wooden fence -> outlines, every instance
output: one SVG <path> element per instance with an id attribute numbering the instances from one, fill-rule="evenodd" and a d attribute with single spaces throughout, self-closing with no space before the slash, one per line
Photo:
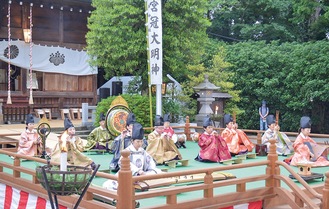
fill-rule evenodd
<path id="1" fill-rule="evenodd" d="M 143 176 L 132 176 L 130 169 L 129 151 L 126 150 L 122 152 L 122 166 L 117 176 L 100 172 L 95 176 L 108 179 L 117 180 L 119 186 L 117 191 L 107 190 L 98 186 L 90 186 L 86 194 L 80 204 L 79 208 L 94 208 L 103 209 L 107 208 L 130 209 L 135 208 L 135 201 L 163 196 L 165 196 L 166 203 L 156 202 L 151 206 L 141 208 L 156 208 L 160 209 L 179 208 L 219 208 L 262 200 L 265 208 L 279 203 L 284 204 L 288 204 L 291 208 L 296 209 L 302 208 L 325 209 L 329 208 L 329 171 L 325 175 L 326 177 L 323 185 L 316 189 L 310 186 L 297 174 L 287 165 L 279 161 L 276 152 L 275 140 L 272 138 L 269 153 L 266 160 L 258 162 L 239 164 L 227 166 L 220 166 L 213 168 L 202 168 L 193 170 L 163 173 L 159 174 Z M 41 158 L 28 157 L 4 150 L 0 149 L 0 154 L 15 156 L 13 163 L 0 162 L 0 182 L 13 187 L 38 196 L 43 198 L 48 199 L 46 190 L 42 188 L 36 177 L 35 170 L 27 168 L 21 166 L 21 159 L 33 160 L 43 165 L 47 162 Z M 201 173 L 205 174 L 203 182 L 187 186 L 166 187 L 142 192 L 135 192 L 134 187 L 134 182 L 165 178 L 173 178 L 177 176 L 191 175 Z M 260 166 L 265 166 L 263 174 L 221 181 L 214 181 L 211 173 L 219 171 L 227 171 L 235 169 L 251 168 Z M 59 204 L 73 209 L 78 195 L 71 196 L 59 196 L 58 199 Z M 304 189 L 299 188 L 291 179 L 280 174 L 280 168 L 288 170 L 304 187 Z M 186 200 L 179 199 L 177 195 L 191 192 L 201 192 L 203 195 Z M 107 199 L 115 199 L 118 205 L 112 206 L 94 199 L 95 196 L 101 196 Z M 216 192 L 215 189 L 221 188 L 227 186 L 235 186 L 235 192 Z M 248 189 L 247 185 L 254 182 L 264 182 L 264 186 Z M 284 182 L 292 192 L 280 186 Z M 314 198 L 320 200 L 320 205 L 316 204 L 313 200 Z"/>

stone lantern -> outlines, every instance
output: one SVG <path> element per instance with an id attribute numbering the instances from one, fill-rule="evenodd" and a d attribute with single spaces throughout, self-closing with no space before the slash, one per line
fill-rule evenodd
<path id="1" fill-rule="evenodd" d="M 220 89 L 220 87 L 215 86 L 213 83 L 209 82 L 207 73 L 206 75 L 205 73 L 205 78 L 203 82 L 193 88 L 200 96 L 197 100 L 200 104 L 201 107 L 200 108 L 199 112 L 196 116 L 196 121 L 198 126 L 202 126 L 204 117 L 208 115 L 210 116 L 214 113 L 211 107 L 210 106 L 215 99 L 213 97 L 213 91 Z"/>

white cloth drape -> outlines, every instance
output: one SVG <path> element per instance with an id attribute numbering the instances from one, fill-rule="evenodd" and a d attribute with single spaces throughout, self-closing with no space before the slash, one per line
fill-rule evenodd
<path id="1" fill-rule="evenodd" d="M 97 74 L 98 72 L 97 68 L 92 68 L 88 62 L 90 58 L 85 51 L 79 51 L 61 47 L 49 46 L 33 45 L 33 65 L 32 67 L 34 71 L 37 71 L 53 73 L 59 73 L 73 75 L 84 75 Z M 22 68 L 29 69 L 29 58 L 30 50 L 29 45 L 23 41 L 16 40 L 18 41 L 11 41 L 11 46 L 16 46 L 14 50 L 11 48 L 11 52 L 12 56 L 11 60 L 11 64 Z M 5 51 L 8 46 L 8 41 L 0 41 L 0 60 L 8 62 Z"/>

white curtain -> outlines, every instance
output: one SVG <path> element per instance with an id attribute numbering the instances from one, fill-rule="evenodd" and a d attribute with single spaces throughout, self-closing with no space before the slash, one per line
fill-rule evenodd
<path id="1" fill-rule="evenodd" d="M 85 51 L 81 51 L 60 47 L 53 46 L 49 46 L 33 45 L 32 49 L 33 55 L 33 62 L 32 70 L 44 72 L 55 73 L 59 73 L 73 75 L 84 75 L 97 74 L 98 72 L 97 68 L 93 68 L 88 64 L 89 57 Z M 29 44 L 22 41 L 19 40 L 15 41 L 11 41 L 11 64 L 18 66 L 22 68 L 29 69 L 30 67 L 30 48 Z M 8 62 L 8 56 L 6 52 L 8 49 L 8 41 L 0 41 L 0 60 Z"/>

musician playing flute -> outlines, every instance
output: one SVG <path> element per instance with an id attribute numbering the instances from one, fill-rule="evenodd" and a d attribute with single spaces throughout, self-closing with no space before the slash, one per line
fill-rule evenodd
<path id="1" fill-rule="evenodd" d="M 263 144 L 267 146 L 267 151 L 269 151 L 270 142 L 268 141 L 271 139 L 275 139 L 276 141 L 276 154 L 281 155 L 285 156 L 293 152 L 293 148 L 292 143 L 286 134 L 279 131 L 280 130 L 280 126 L 278 124 L 278 115 L 276 120 L 274 116 L 274 115 L 268 115 L 266 119 L 267 121 L 268 128 L 264 133 L 262 137 L 262 144 Z"/>
<path id="2" fill-rule="evenodd" d="M 201 149 L 198 155 L 195 159 L 196 160 L 202 162 L 222 162 L 220 161 L 231 159 L 231 156 L 227 145 L 225 141 L 213 128 L 213 122 L 209 116 L 206 116 L 203 121 L 203 125 L 204 131 L 199 137 L 198 144 Z"/>
<path id="3" fill-rule="evenodd" d="M 229 150 L 232 155 L 243 154 L 247 154 L 245 153 L 251 152 L 255 145 L 250 141 L 248 137 L 242 130 L 238 129 L 238 124 L 234 121 L 236 120 L 232 118 L 230 114 L 225 114 L 224 117 L 224 123 L 226 127 L 221 134 L 221 135 L 226 142 L 228 146 Z"/>

